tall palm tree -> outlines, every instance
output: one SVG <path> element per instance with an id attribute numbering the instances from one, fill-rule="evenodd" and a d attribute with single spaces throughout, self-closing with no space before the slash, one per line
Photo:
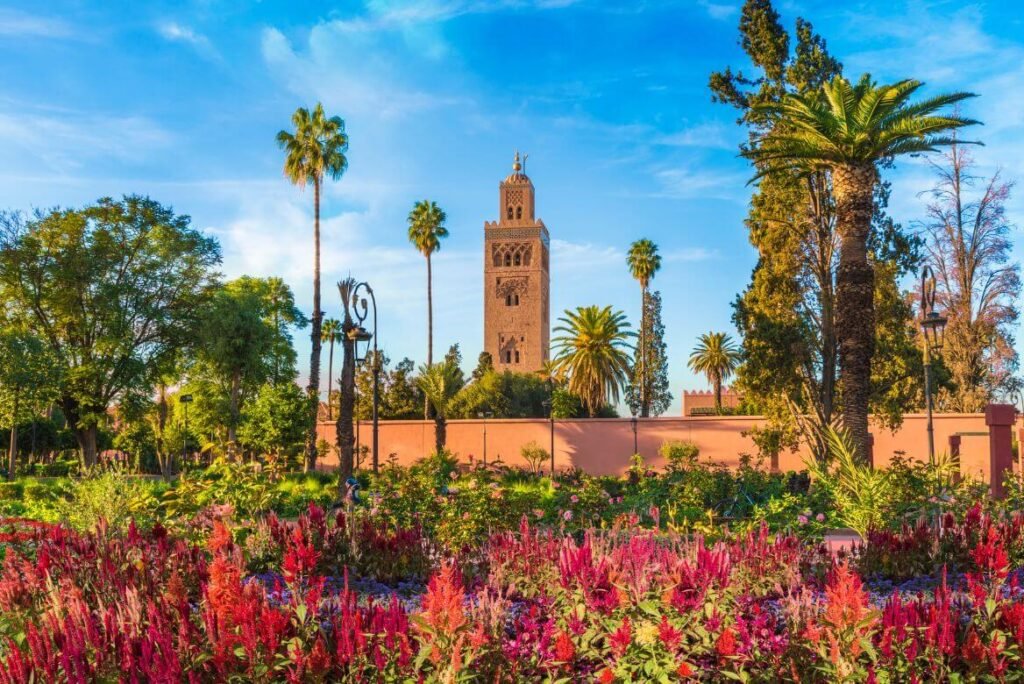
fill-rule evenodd
<path id="1" fill-rule="evenodd" d="M 742 358 L 740 350 L 726 333 L 716 332 L 710 332 L 700 336 L 698 343 L 691 353 L 688 363 L 689 368 L 695 372 L 704 374 L 713 387 L 714 392 L 716 412 L 720 414 L 722 410 L 722 384 L 733 375 Z"/>
<path id="2" fill-rule="evenodd" d="M 840 239 L 840 254 L 836 282 L 836 322 L 839 337 L 843 423 L 857 446 L 859 458 L 865 459 L 867 452 L 871 362 L 874 351 L 874 270 L 868 251 L 874 209 L 873 196 L 878 179 L 878 162 L 900 155 L 936 151 L 938 147 L 956 143 L 955 130 L 978 122 L 953 114 L 938 115 L 938 111 L 974 96 L 969 93 L 953 93 L 910 102 L 923 83 L 911 79 L 889 85 L 877 85 L 866 74 L 855 86 L 839 75 L 816 92 L 786 95 L 780 102 L 754 108 L 773 117 L 777 124 L 746 153 L 758 166 L 757 178 L 773 172 L 798 173 L 825 170 L 831 174 L 836 229 Z"/>
<path id="3" fill-rule="evenodd" d="M 447 361 L 420 367 L 420 374 L 416 382 L 433 409 L 435 425 L 435 450 L 438 454 L 445 448 L 446 440 L 446 420 L 450 404 L 463 385 L 463 380 L 458 368 L 454 363 Z"/>
<path id="4" fill-rule="evenodd" d="M 327 398 L 328 420 L 333 420 L 333 401 L 331 395 L 331 389 L 333 377 L 333 352 L 335 343 L 341 341 L 342 331 L 342 323 L 336 319 L 329 318 L 323 321 L 321 332 L 321 340 L 329 344 L 328 391 Z"/>
<path id="5" fill-rule="evenodd" d="M 633 335 L 623 312 L 613 312 L 611 307 L 587 306 L 568 311 L 558 320 L 562 323 L 553 330 L 560 335 L 553 340 L 557 353 L 555 359 L 557 372 L 568 378 L 567 388 L 579 397 L 592 418 L 603 405 L 618 401 L 620 389 L 627 379 L 630 364 L 628 352 L 631 348 L 628 341 Z"/>
<path id="6" fill-rule="evenodd" d="M 312 112 L 300 106 L 292 116 L 293 132 L 282 130 L 276 136 L 278 144 L 285 152 L 284 173 L 292 183 L 301 187 L 312 184 L 314 192 L 314 265 L 312 325 L 311 338 L 312 346 L 308 387 L 312 408 L 307 437 L 306 454 L 307 463 L 316 461 L 316 426 L 318 410 L 321 349 L 321 331 L 320 214 L 321 189 L 324 178 L 339 179 L 347 168 L 348 137 L 345 131 L 345 122 L 339 117 L 326 117 L 322 104 L 318 103 Z"/>
<path id="7" fill-rule="evenodd" d="M 650 413 L 650 407 L 649 384 L 645 362 L 648 355 L 646 335 L 646 307 L 649 283 L 661 266 L 661 258 L 656 244 L 650 240 L 645 238 L 636 241 L 631 245 L 627 255 L 627 263 L 633 277 L 641 284 L 641 317 L 639 353 L 637 354 L 640 364 L 640 417 L 648 417 Z"/>
<path id="8" fill-rule="evenodd" d="M 432 281 L 432 265 L 431 260 L 432 254 L 440 249 L 442 239 L 448 237 L 448 231 L 444 224 L 446 220 L 446 214 L 434 201 L 424 200 L 416 203 L 408 216 L 408 239 L 426 259 L 427 271 L 428 338 L 427 363 L 428 367 L 433 365 L 432 351 L 433 347 Z M 425 407 L 425 418 L 429 417 L 426 405 Z"/>

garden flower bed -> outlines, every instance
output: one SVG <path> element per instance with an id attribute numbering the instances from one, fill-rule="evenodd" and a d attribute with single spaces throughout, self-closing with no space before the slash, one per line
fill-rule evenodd
<path id="1" fill-rule="evenodd" d="M 960 520 L 947 520 L 942 537 L 932 536 L 926 562 L 942 562 L 963 581 L 938 581 L 927 591 L 871 595 L 858 569 L 880 578 L 891 552 L 924 545 L 920 528 L 910 528 L 836 559 L 819 544 L 762 528 L 709 541 L 701 536 L 639 528 L 635 516 L 622 515 L 611 527 L 570 533 L 532 525 L 525 516 L 516 530 L 493 535 L 478 551 L 439 555 L 417 530 L 397 529 L 364 513 L 330 515 L 314 505 L 294 523 L 269 516 L 247 526 L 216 518 L 197 544 L 173 535 L 158 523 L 150 530 L 76 532 L 63 526 L 5 520 L 0 585 L 0 682 L 185 681 L 393 682 L 676 681 L 884 681 L 1019 680 L 1024 634 L 1024 602 L 1015 572 L 1022 552 L 1021 517 L 993 518 L 975 508 Z M 400 583 L 404 572 L 430 574 L 427 583 Z M 394 569 L 387 585 L 372 577 L 384 568 Z"/>

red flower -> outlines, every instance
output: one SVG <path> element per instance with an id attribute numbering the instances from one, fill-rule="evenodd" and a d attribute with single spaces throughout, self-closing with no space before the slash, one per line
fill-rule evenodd
<path id="1" fill-rule="evenodd" d="M 563 631 L 560 631 L 555 641 L 555 658 L 560 662 L 567 663 L 571 661 L 575 654 L 575 647 L 569 635 Z"/>
<path id="2" fill-rule="evenodd" d="M 612 684 L 615 680 L 614 674 L 611 669 L 605 668 L 600 674 L 598 680 L 602 684 Z"/>
<path id="3" fill-rule="evenodd" d="M 737 651 L 737 645 L 735 635 L 731 627 L 727 627 L 720 635 L 716 641 L 715 648 L 716 653 L 721 657 L 730 657 L 735 655 Z"/>
<path id="4" fill-rule="evenodd" d="M 440 573 L 431 578 L 422 604 L 424 617 L 430 626 L 439 632 L 447 634 L 453 634 L 461 628 L 467 621 L 463 610 L 464 590 L 452 564 L 446 564 Z"/>
<path id="5" fill-rule="evenodd" d="M 687 678 L 693 676 L 693 669 L 689 664 L 684 661 L 680 663 L 677 669 L 677 673 L 679 677 L 683 678 Z"/>
<path id="6" fill-rule="evenodd" d="M 631 642 L 631 625 L 628 617 L 626 617 L 618 629 L 610 635 L 609 641 L 612 652 L 618 657 L 622 656 L 628 648 Z"/>
<path id="7" fill-rule="evenodd" d="M 985 648 L 973 627 L 972 627 L 968 633 L 964 643 L 962 652 L 965 660 L 970 663 L 979 663 L 984 661 L 986 654 Z"/>
<path id="8" fill-rule="evenodd" d="M 659 636 L 666 649 L 673 652 L 678 648 L 682 638 L 682 633 L 670 624 L 664 615 L 659 626 Z"/>
<path id="9" fill-rule="evenodd" d="M 868 602 L 868 598 L 858 575 L 849 569 L 848 565 L 844 562 L 836 566 L 829 579 L 825 592 L 828 603 L 824 618 L 827 623 L 840 630 L 855 626 L 863 618 Z"/>

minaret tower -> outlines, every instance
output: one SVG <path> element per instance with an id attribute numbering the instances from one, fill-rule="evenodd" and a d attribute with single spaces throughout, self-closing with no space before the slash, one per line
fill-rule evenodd
<path id="1" fill-rule="evenodd" d="M 545 224 L 535 217 L 534 186 L 525 172 L 526 154 L 521 160 L 518 150 L 515 154 L 512 173 L 499 184 L 499 221 L 485 223 L 484 262 L 484 349 L 491 354 L 496 370 L 537 371 L 549 357 L 550 322 L 549 236 Z"/>

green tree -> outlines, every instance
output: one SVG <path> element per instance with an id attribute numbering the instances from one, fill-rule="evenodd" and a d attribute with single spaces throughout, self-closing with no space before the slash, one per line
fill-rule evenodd
<path id="1" fill-rule="evenodd" d="M 567 389 L 580 398 L 590 417 L 595 417 L 602 405 L 618 402 L 620 389 L 627 379 L 630 367 L 628 352 L 630 346 L 628 340 L 634 335 L 628 330 L 629 325 L 623 312 L 614 312 L 609 305 L 602 308 L 593 305 L 579 308 L 574 311 L 566 311 L 555 331 L 561 334 L 553 340 L 556 351 L 557 370 L 568 378 Z"/>
<path id="2" fill-rule="evenodd" d="M 428 331 L 427 366 L 433 365 L 433 319 L 432 296 L 432 265 L 431 256 L 441 248 L 441 240 L 448 236 L 448 231 L 444 224 L 447 218 L 445 213 L 434 201 L 424 200 L 416 203 L 408 218 L 408 239 L 425 258 L 427 267 L 427 297 Z"/>
<path id="3" fill-rule="evenodd" d="M 446 442 L 446 422 L 451 404 L 453 400 L 463 385 L 463 378 L 461 370 L 454 364 L 447 361 L 440 363 L 421 367 L 417 382 L 433 410 L 435 426 L 435 452 L 440 453 L 444 450 Z"/>
<path id="4" fill-rule="evenodd" d="M 383 351 L 378 351 L 380 368 L 379 390 L 380 394 L 379 419 L 408 420 L 422 417 L 423 395 L 416 383 L 414 362 L 407 357 L 390 369 L 390 360 Z M 372 363 L 362 363 L 356 374 L 357 397 L 356 416 L 363 421 L 371 418 L 372 404 Z"/>
<path id="5" fill-rule="evenodd" d="M 239 428 L 239 439 L 246 450 L 280 459 L 289 459 L 301 454 L 304 443 L 309 397 L 294 381 L 276 384 L 268 383 L 261 386 L 246 411 L 244 419 Z"/>
<path id="6" fill-rule="evenodd" d="M 18 446 L 18 428 L 20 423 L 34 419 L 56 399 L 58 392 L 58 380 L 54 357 L 49 351 L 42 340 L 35 336 L 11 329 L 5 330 L 0 329 L 0 426 L 9 428 L 8 460 L 6 469 L 8 479 L 14 479 Z"/>
<path id="7" fill-rule="evenodd" d="M 312 405 L 308 426 L 306 450 L 308 462 L 316 462 L 316 427 L 318 415 L 322 312 L 321 308 L 320 229 L 320 205 L 322 184 L 325 178 L 337 180 L 343 175 L 348 165 L 346 154 L 349 142 L 345 129 L 345 123 L 339 116 L 327 117 L 320 102 L 312 111 L 299 107 L 292 116 L 293 133 L 282 129 L 276 136 L 277 143 L 285 152 L 284 173 L 292 183 L 302 188 L 311 183 L 314 193 L 314 250 L 312 323 L 311 338 L 312 343 L 308 389 Z"/>
<path id="8" fill-rule="evenodd" d="M 131 394 L 150 394 L 156 372 L 163 367 L 164 360 L 195 337 L 198 321 L 216 283 L 220 253 L 217 242 L 191 227 L 190 220 L 146 197 L 128 196 L 119 201 L 106 198 L 79 210 L 55 210 L 23 222 L 8 216 L 0 240 L 0 301 L 5 302 L 9 318 L 45 342 L 63 379 L 60 401 L 64 414 L 75 433 L 85 466 L 96 464 L 98 430 L 112 404 L 125 402 Z"/>
<path id="9" fill-rule="evenodd" d="M 474 418 L 483 413 L 490 413 L 495 418 L 529 418 L 546 417 L 544 402 L 548 398 L 549 390 L 544 380 L 537 373 L 519 373 L 507 370 L 502 372 L 490 370 L 478 379 L 462 388 L 449 407 L 449 416 L 455 418 Z"/>
<path id="10" fill-rule="evenodd" d="M 335 343 L 341 341 L 341 322 L 336 319 L 326 319 L 323 323 L 321 333 L 322 340 L 328 343 L 329 347 L 328 394 L 328 404 L 327 402 L 328 413 L 327 418 L 329 421 L 333 419 L 333 401 L 331 391 L 333 375 L 333 353 Z"/>
<path id="11" fill-rule="evenodd" d="M 967 93 L 954 93 L 911 102 L 923 83 L 909 79 L 880 87 L 865 74 L 855 85 L 838 75 L 816 92 L 785 94 L 780 102 L 756 105 L 757 110 L 776 119 L 780 124 L 760 137 L 745 154 L 758 164 L 758 177 L 780 172 L 787 175 L 826 170 L 831 178 L 836 233 L 839 237 L 839 261 L 836 278 L 836 326 L 839 348 L 843 423 L 864 459 L 868 442 L 868 419 L 871 394 L 872 358 L 875 350 L 874 265 L 869 254 L 880 163 L 900 155 L 936 151 L 938 147 L 956 142 L 950 132 L 976 122 L 956 114 L 938 115 L 939 111 L 973 96 Z"/>
<path id="12" fill-rule="evenodd" d="M 688 363 L 689 368 L 695 372 L 704 374 L 713 387 L 716 412 L 720 414 L 722 410 L 722 403 L 721 399 L 723 383 L 732 376 L 741 362 L 742 356 L 739 348 L 726 333 L 716 332 L 710 332 L 701 335 L 689 358 Z"/>
<path id="13" fill-rule="evenodd" d="M 484 351 L 479 354 L 476 368 L 473 371 L 471 376 L 473 381 L 478 381 L 488 373 L 494 370 L 493 357 L 489 352 Z"/>
<path id="14" fill-rule="evenodd" d="M 647 417 L 651 414 L 652 398 L 651 376 L 646 363 L 651 354 L 650 346 L 654 341 L 649 335 L 647 315 L 648 311 L 648 290 L 650 282 L 660 268 L 661 260 L 656 244 L 647 238 L 634 241 L 627 254 L 627 261 L 632 277 L 641 284 L 641 322 L 638 345 L 635 353 L 634 366 L 639 366 L 637 385 L 638 402 L 634 410 L 638 409 L 640 417 Z M 637 375 L 636 369 L 633 375 Z"/>
<path id="15" fill-rule="evenodd" d="M 644 415 L 641 409 L 641 393 L 642 383 L 647 384 L 643 397 L 647 403 L 647 415 L 660 415 L 667 410 L 672 401 L 672 396 L 669 387 L 667 348 L 664 339 L 664 327 L 661 315 L 661 297 L 658 291 L 647 291 L 644 297 L 644 314 L 642 318 L 644 329 L 641 335 L 644 340 L 642 351 L 639 347 L 634 355 L 630 381 L 626 388 L 626 402 L 629 406 L 633 415 Z"/>
<path id="16" fill-rule="evenodd" d="M 244 416 L 245 405 L 264 383 L 294 384 L 296 356 L 291 349 L 290 328 L 305 325 L 305 319 L 295 306 L 290 289 L 276 278 L 263 279 L 244 276 L 223 285 L 216 293 L 204 317 L 196 354 L 187 371 L 187 391 L 195 395 L 195 422 L 199 434 L 204 434 L 221 447 L 232 448 L 237 440 L 237 430 Z M 281 351 L 287 346 L 290 353 Z"/>

